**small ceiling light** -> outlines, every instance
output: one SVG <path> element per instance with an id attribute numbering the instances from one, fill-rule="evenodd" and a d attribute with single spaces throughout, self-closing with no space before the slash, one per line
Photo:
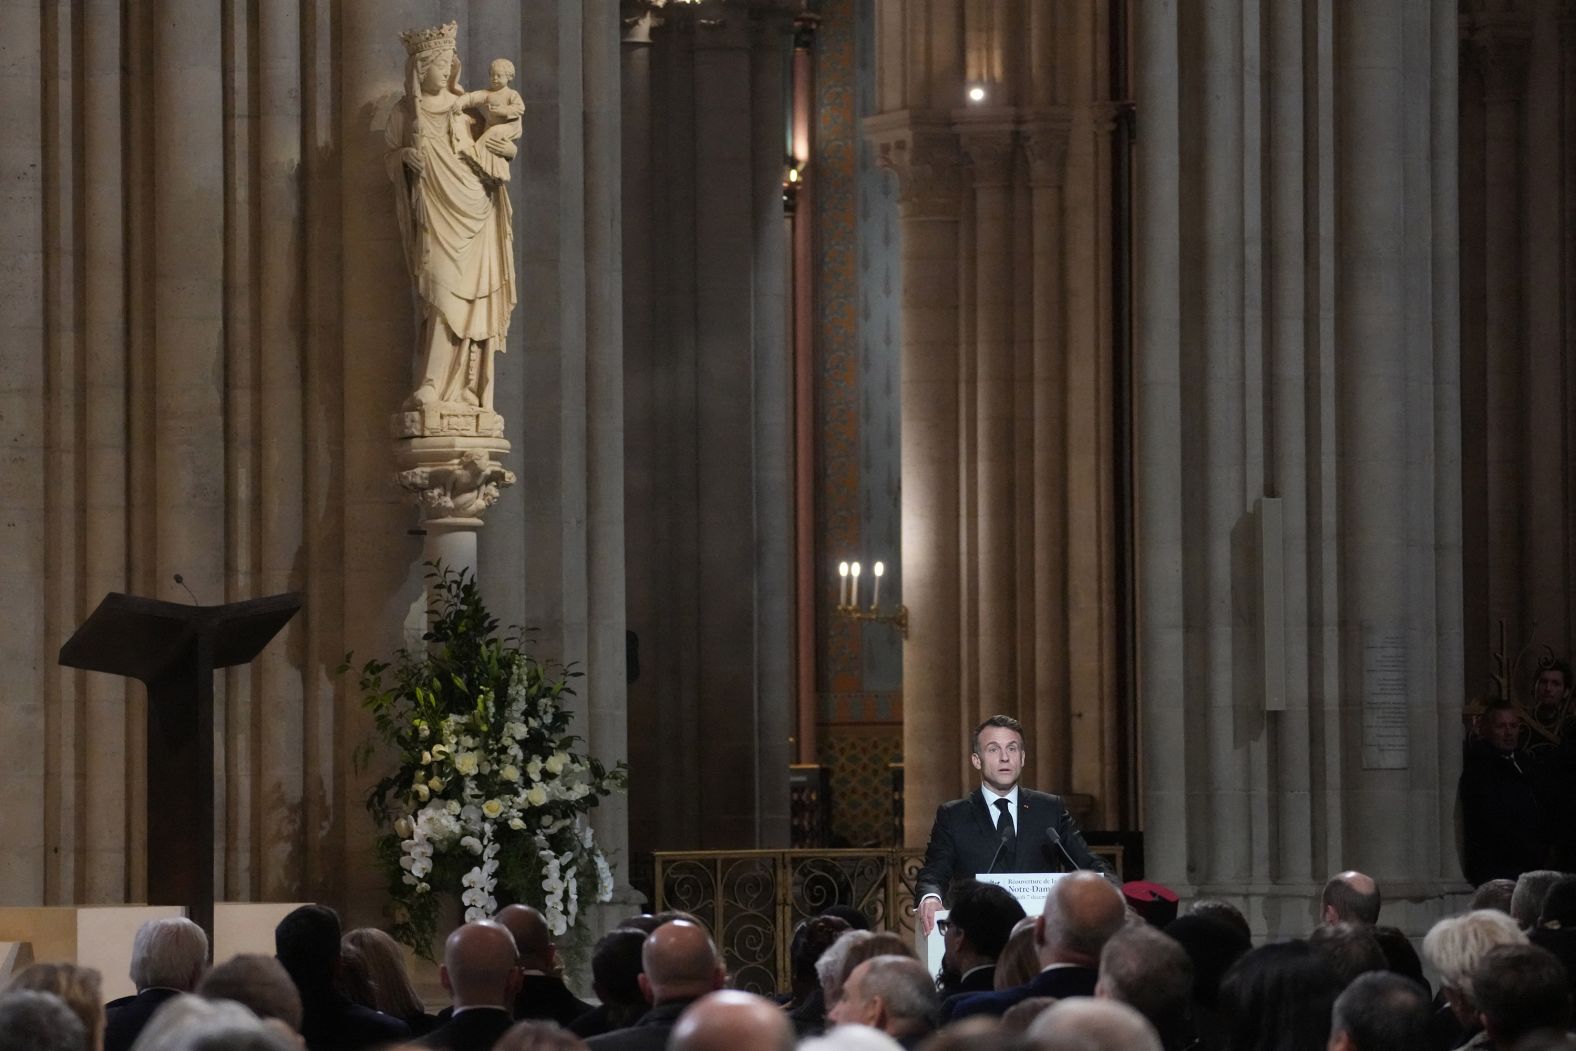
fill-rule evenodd
<path id="1" fill-rule="evenodd" d="M 984 86 L 976 85 L 969 88 L 967 95 L 970 102 L 977 104 L 983 102 L 986 98 L 987 93 Z"/>

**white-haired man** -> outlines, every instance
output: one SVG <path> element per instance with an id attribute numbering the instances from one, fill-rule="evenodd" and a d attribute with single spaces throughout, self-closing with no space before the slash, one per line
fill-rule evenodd
<path id="1" fill-rule="evenodd" d="M 195 923 L 179 916 L 148 921 L 138 931 L 133 942 L 130 976 L 137 990 L 136 994 L 107 1003 L 104 1051 L 128 1051 L 156 1010 L 167 1000 L 181 993 L 189 993 L 195 990 L 206 969 L 208 949 L 206 933 Z"/>

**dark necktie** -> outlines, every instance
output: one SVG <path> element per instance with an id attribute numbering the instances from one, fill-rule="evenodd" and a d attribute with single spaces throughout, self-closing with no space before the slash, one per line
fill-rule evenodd
<path id="1" fill-rule="evenodd" d="M 1012 856 L 1015 850 L 1015 830 L 1009 807 L 1009 801 L 1004 798 L 998 798 L 994 804 L 999 811 L 999 815 L 996 825 L 999 839 L 1004 843 L 1002 853 L 1007 856 Z"/>

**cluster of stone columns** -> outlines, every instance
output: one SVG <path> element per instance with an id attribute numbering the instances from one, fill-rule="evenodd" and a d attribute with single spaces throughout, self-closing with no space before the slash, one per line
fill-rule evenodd
<path id="1" fill-rule="evenodd" d="M 1115 102 L 1109 95 L 1107 6 L 1095 3 L 1028 5 L 1021 25 L 1000 6 L 878 3 L 878 112 L 864 126 L 899 183 L 902 247 L 902 580 L 911 626 L 904 659 L 905 836 L 910 843 L 923 843 L 936 804 L 957 795 L 973 777 L 965 762 L 967 731 L 986 714 L 1018 715 L 1030 732 L 1030 781 L 1083 797 L 1096 827 L 1117 827 L 1124 819 L 1120 741 L 1125 717 L 1116 687 L 1119 639 L 1116 608 L 1112 357 L 1110 143 Z"/>
<path id="2" fill-rule="evenodd" d="M 1393 921 L 1419 925 L 1460 882 L 1452 818 L 1463 688 L 1456 156 L 1456 13 L 1424 0 L 1354 7 L 1312 0 L 1262 8 L 1148 9 L 1137 24 L 1136 409 L 1139 672 L 1148 874 L 1187 892 L 1230 895 L 1248 906 L 1257 929 L 1305 930 L 1313 891 L 1329 872 L 1352 866 L 1375 875 L 1391 897 L 1411 899 Z"/>
<path id="3" fill-rule="evenodd" d="M 783 186 L 787 160 L 785 98 L 796 4 L 779 0 L 709 3 L 626 3 L 623 42 L 626 463 L 628 624 L 638 641 L 640 678 L 630 686 L 631 829 L 636 849 L 774 846 L 787 844 L 789 742 L 793 732 L 792 407 Z"/>
<path id="4" fill-rule="evenodd" d="M 303 1 L 260 5 L 99 0 L 0 8 L 0 33 L 40 61 L 0 73 L 0 99 L 17 118 L 0 153 L 8 194 L 0 253 L 9 336 L 0 352 L 8 452 L 0 468 L 11 592 L 0 653 L 11 687 L 0 728 L 19 747 L 3 776 L 9 793 L 0 858 L 0 901 L 36 904 L 117 902 L 141 897 L 142 690 L 54 666 L 57 647 L 110 589 L 188 602 L 176 572 L 205 605 L 291 589 L 306 592 L 305 609 L 254 666 L 230 671 L 218 685 L 220 896 L 240 900 L 315 897 L 348 907 L 351 922 L 377 921 L 382 898 L 364 795 L 381 768 L 350 763 L 370 729 L 343 658 L 388 657 L 424 600 L 418 519 L 395 486 L 387 419 L 409 392 L 414 315 L 383 158 L 382 125 L 405 85 L 401 31 L 440 22 L 441 5 Z M 501 368 L 497 407 L 512 423 L 520 481 L 492 510 L 480 544 L 484 591 L 502 622 L 538 626 L 537 652 L 579 664 L 580 732 L 607 763 L 625 756 L 618 15 L 606 5 L 471 3 L 459 29 L 464 86 L 482 86 L 488 60 L 511 57 L 529 110 L 512 186 L 523 302 Z M 600 840 L 627 866 L 623 800 L 611 800 L 597 812 Z"/>

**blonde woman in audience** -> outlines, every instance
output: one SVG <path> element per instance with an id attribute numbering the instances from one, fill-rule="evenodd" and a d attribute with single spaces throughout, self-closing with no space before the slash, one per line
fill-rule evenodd
<path id="1" fill-rule="evenodd" d="M 434 1028 L 435 1018 L 427 1013 L 410 980 L 401 946 L 389 935 L 380 929 L 363 927 L 351 930 L 343 936 L 342 945 L 358 950 L 365 965 L 375 1002 L 368 1006 L 406 1022 L 416 1036 L 424 1034 Z"/>
<path id="2" fill-rule="evenodd" d="M 994 980 L 995 990 L 999 991 L 1027 984 L 1040 972 L 1041 966 L 1037 948 L 1034 941 L 1035 916 L 1027 916 L 1015 925 L 1006 945 L 998 959 Z"/>
<path id="3" fill-rule="evenodd" d="M 1484 955 L 1499 945 L 1528 945 L 1528 938 L 1513 918 L 1495 909 L 1484 909 L 1441 920 L 1430 929 L 1423 942 L 1423 958 L 1440 975 L 1442 991 L 1448 1006 L 1435 1016 L 1432 1032 L 1441 1047 L 1458 1047 L 1481 1028 L 1472 990 L 1472 973 Z"/>
<path id="4" fill-rule="evenodd" d="M 54 994 L 62 1000 L 82 1022 L 87 1036 L 87 1046 L 93 1051 L 102 1051 L 105 1020 L 101 975 L 97 970 L 66 963 L 36 963 L 27 967 L 12 980 L 8 989 L 26 989 Z"/>

